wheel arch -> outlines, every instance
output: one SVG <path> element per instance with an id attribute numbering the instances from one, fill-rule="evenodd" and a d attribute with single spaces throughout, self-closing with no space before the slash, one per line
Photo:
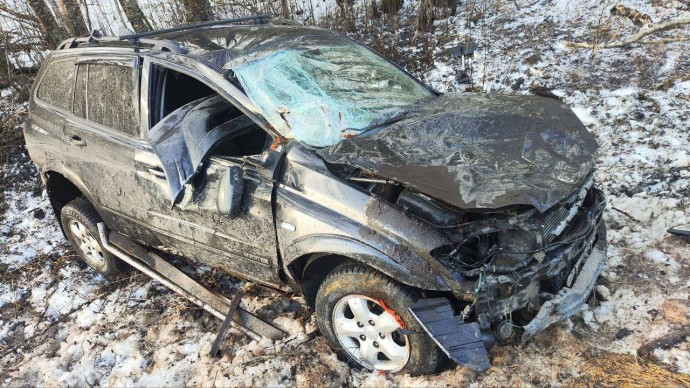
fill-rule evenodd
<path id="1" fill-rule="evenodd" d="M 68 170 L 59 168 L 47 168 L 41 172 L 41 176 L 46 186 L 46 191 L 52 208 L 60 226 L 63 227 L 60 218 L 61 210 L 65 205 L 73 200 L 82 196 L 95 207 L 93 200 L 93 196 L 82 180 L 78 178 L 75 174 Z"/>
<path id="2" fill-rule="evenodd" d="M 360 241 L 340 236 L 324 236 L 320 235 L 298 241 L 285 250 L 286 266 L 290 275 L 295 283 L 300 287 L 309 305 L 313 307 L 315 296 L 322 281 L 333 269 L 346 262 L 353 262 L 373 269 L 400 283 L 423 290 L 448 291 L 449 287 L 437 276 L 434 282 L 419 276 L 398 262 L 372 247 Z"/>

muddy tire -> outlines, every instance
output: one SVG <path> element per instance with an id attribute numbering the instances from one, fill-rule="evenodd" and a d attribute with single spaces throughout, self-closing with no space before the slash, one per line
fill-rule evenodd
<path id="1" fill-rule="evenodd" d="M 105 276 L 113 276 L 119 273 L 125 268 L 123 263 L 103 248 L 100 242 L 97 225 L 102 220 L 90 203 L 83 196 L 70 202 L 61 209 L 61 223 L 67 237 L 73 248 L 83 261 L 99 273 Z"/>
<path id="2" fill-rule="evenodd" d="M 318 325 L 321 332 L 341 359 L 346 361 L 351 367 L 415 375 L 427 374 L 436 372 L 446 359 L 441 350 L 426 333 L 409 311 L 408 307 L 420 297 L 419 293 L 388 278 L 372 269 L 352 264 L 344 264 L 332 271 L 321 284 L 317 294 L 315 303 Z"/>

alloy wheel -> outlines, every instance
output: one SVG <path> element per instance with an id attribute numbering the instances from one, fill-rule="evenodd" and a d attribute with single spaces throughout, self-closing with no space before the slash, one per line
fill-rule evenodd
<path id="1" fill-rule="evenodd" d="M 388 308 L 380 301 L 361 295 L 349 295 L 342 298 L 336 305 L 333 312 L 333 327 L 340 344 L 351 356 L 368 369 L 395 372 L 403 368 L 408 362 L 410 355 L 410 348 L 408 336 L 400 334 L 399 329 L 404 329 L 402 321 L 394 311 Z"/>
<path id="2" fill-rule="evenodd" d="M 69 221 L 69 229 L 80 249 L 86 262 L 92 266 L 100 268 L 105 265 L 105 258 L 101 247 L 98 241 L 82 223 L 76 220 Z"/>

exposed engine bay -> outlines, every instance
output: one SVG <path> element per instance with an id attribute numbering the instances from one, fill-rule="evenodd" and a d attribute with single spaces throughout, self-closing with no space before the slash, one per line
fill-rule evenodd
<path id="1" fill-rule="evenodd" d="M 481 328 L 501 342 L 530 339 L 533 334 L 525 335 L 523 330 L 514 330 L 531 322 L 545 303 L 553 299 L 563 287 L 572 287 L 585 259 L 592 251 L 602 222 L 601 217 L 606 204 L 603 193 L 593 185 L 593 169 L 572 193 L 544 212 L 525 205 L 510 206 L 498 209 L 463 210 L 406 187 L 394 181 L 380 178 L 367 171 L 341 166 L 338 172 L 344 179 L 357 184 L 370 193 L 395 205 L 407 214 L 441 231 L 451 243 L 436 249 L 431 253 L 441 264 L 450 269 L 475 292 L 462 295 L 454 307 L 463 319 L 477 322 Z"/>

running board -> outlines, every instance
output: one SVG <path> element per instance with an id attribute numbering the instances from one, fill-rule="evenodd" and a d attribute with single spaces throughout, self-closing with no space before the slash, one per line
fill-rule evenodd
<path id="1" fill-rule="evenodd" d="M 454 315 L 453 309 L 448 300 L 444 298 L 430 298 L 428 299 L 421 299 L 414 303 L 409 309 L 424 329 L 449 358 L 461 365 L 475 371 L 485 371 L 491 367 L 480 326 L 477 322 L 468 323 L 464 321 L 460 315 Z"/>
<path id="2" fill-rule="evenodd" d="M 210 291 L 159 256 L 149 251 L 117 232 L 108 230 L 104 223 L 97 223 L 101 243 L 106 250 L 128 264 L 169 288 L 220 319 L 225 320 L 233 306 L 228 298 Z M 249 312 L 239 307 L 232 316 L 233 325 L 253 338 L 259 340 L 264 337 L 274 340 L 280 340 L 284 338 L 285 332 L 266 322 Z"/>

